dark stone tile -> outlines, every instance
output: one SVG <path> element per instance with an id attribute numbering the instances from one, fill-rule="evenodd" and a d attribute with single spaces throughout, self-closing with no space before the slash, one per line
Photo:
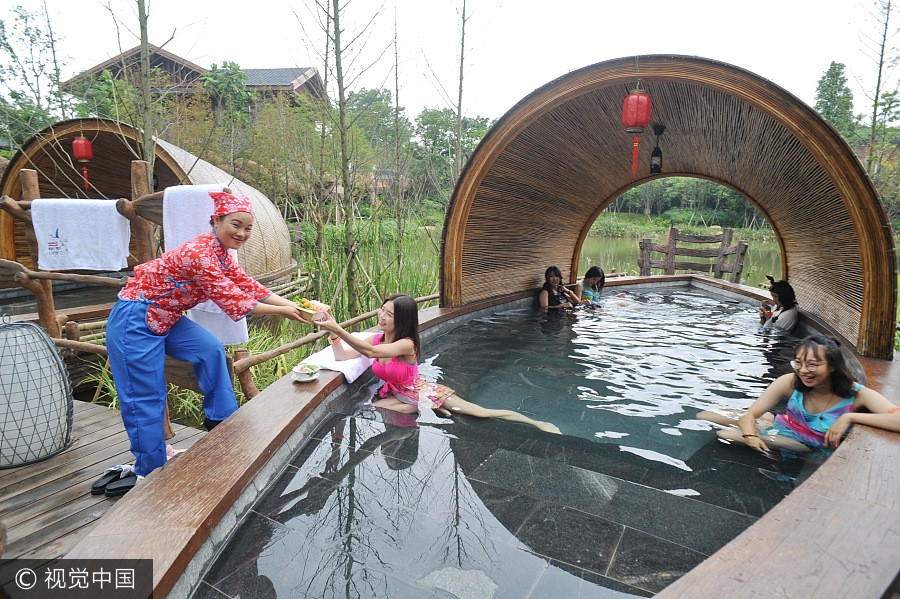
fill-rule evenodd
<path id="1" fill-rule="evenodd" d="M 521 526 L 516 536 L 523 543 L 533 552 L 545 557 L 599 573 L 605 572 L 623 531 L 623 526 L 588 514 L 551 503 L 542 503 L 532 513 Z"/>
<path id="2" fill-rule="evenodd" d="M 707 555 L 712 554 L 752 524 L 756 518 L 689 498 L 677 496 L 644 486 L 624 482 L 619 488 L 612 499 L 593 513 L 624 525 L 673 542 Z"/>
<path id="3" fill-rule="evenodd" d="M 515 534 L 525 520 L 529 517 L 539 504 L 537 500 L 500 487 L 476 481 L 470 479 L 469 484 L 477 494 L 485 509 L 505 527 L 510 533 Z"/>
<path id="4" fill-rule="evenodd" d="M 527 439 L 513 449 L 517 452 L 592 471 L 634 482 L 640 483 L 646 480 L 650 471 L 645 461 L 631 454 L 621 452 L 615 444 L 594 442 L 572 437 L 566 437 L 557 443 L 546 443 L 543 439 L 535 438 Z"/>
<path id="5" fill-rule="evenodd" d="M 469 474 L 470 478 L 488 483 L 539 499 L 575 508 L 591 514 L 600 514 L 603 506 L 613 498 L 621 486 L 629 484 L 625 481 L 598 473 L 501 449 L 494 452 L 473 472 Z"/>
<path id="6" fill-rule="evenodd" d="M 204 577 L 203 581 L 214 587 L 221 589 L 218 585 L 221 581 L 237 572 L 242 572 L 253 570 L 259 557 L 283 532 L 284 526 L 250 511 L 245 519 L 241 522 Z"/>
<path id="7" fill-rule="evenodd" d="M 607 573 L 609 577 L 650 592 L 658 592 L 701 563 L 706 557 L 705 555 L 630 528 L 626 528 Z"/>
<path id="8" fill-rule="evenodd" d="M 201 582 L 191 595 L 191 599 L 232 599 L 231 596 L 223 593 L 204 582 Z"/>
<path id="9" fill-rule="evenodd" d="M 750 516 L 602 474 L 504 450 L 493 452 L 469 477 L 490 483 L 530 497 L 574 508 L 670 540 L 709 555 L 732 539 L 757 519 Z M 709 522 L 716 522 L 716 527 L 710 527 Z"/>
<path id="10" fill-rule="evenodd" d="M 429 514 L 444 514 L 455 508 L 447 496 L 456 497 L 463 493 L 474 495 L 472 490 L 459 484 L 459 474 L 447 436 L 423 432 L 418 429 L 392 427 L 386 431 L 364 438 L 375 431 L 371 429 L 353 433 L 349 427 L 344 438 L 334 441 L 321 441 L 299 467 L 291 466 L 276 480 L 254 507 L 255 511 L 295 528 L 303 528 L 324 519 L 334 510 L 340 511 L 350 495 L 355 500 L 361 500 L 380 513 L 396 510 Z M 354 446 L 350 445 L 349 437 L 355 437 Z"/>
<path id="11" fill-rule="evenodd" d="M 250 599 L 294 598 L 299 599 L 333 599 L 351 597 L 375 599 L 385 597 L 400 599 L 452 599 L 453 596 L 437 589 L 410 584 L 380 570 L 355 561 L 349 555 L 321 556 L 319 562 L 301 561 L 301 557 L 310 557 L 308 553 L 301 552 L 293 562 L 281 565 L 272 561 L 259 561 L 258 570 L 237 573 L 219 584 L 232 592 L 235 598 Z M 225 595 L 221 595 L 215 599 L 224 599 Z"/>
<path id="12" fill-rule="evenodd" d="M 624 599 L 638 597 L 650 597 L 650 593 L 615 580 L 571 565 L 558 562 L 551 560 L 528 599 Z"/>
<path id="13" fill-rule="evenodd" d="M 581 573 L 582 578 L 584 579 L 583 594 L 586 598 L 602 598 L 617 599 L 627 597 L 651 597 L 653 593 L 608 577 L 586 570 Z"/>
<path id="14" fill-rule="evenodd" d="M 437 572 L 443 575 L 450 575 L 467 587 L 478 588 L 485 592 L 493 589 L 493 595 L 482 595 L 499 599 L 520 599 L 527 596 L 536 583 L 545 565 L 544 560 L 518 547 L 492 539 L 482 538 L 478 544 L 474 543 L 469 544 L 463 553 L 457 552 L 454 547 L 447 545 L 422 556 L 423 560 L 422 564 L 415 564 L 414 569 L 423 566 L 425 573 L 417 577 L 420 586 Z"/>

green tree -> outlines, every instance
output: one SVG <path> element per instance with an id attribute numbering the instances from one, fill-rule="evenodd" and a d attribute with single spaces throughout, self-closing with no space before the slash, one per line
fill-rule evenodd
<path id="1" fill-rule="evenodd" d="M 68 117 L 68 106 L 59 86 L 61 69 L 64 63 L 58 59 L 56 52 L 57 39 L 52 30 L 46 3 L 42 2 L 40 12 L 31 12 L 20 6 L 13 7 L 12 12 L 15 16 L 11 23 L 0 20 L 0 135 L 18 146 L 33 134 L 59 119 Z"/>
<path id="2" fill-rule="evenodd" d="M 423 109 L 416 120 L 416 136 L 418 141 L 415 156 L 417 161 L 413 168 L 414 174 L 425 191 L 424 195 L 437 198 L 445 205 L 456 182 L 455 173 L 457 142 L 457 113 L 450 108 L 443 109 Z M 460 146 L 462 154 L 462 163 L 466 162 L 473 151 L 492 125 L 492 120 L 485 117 L 462 117 Z"/>
<path id="3" fill-rule="evenodd" d="M 379 155 L 385 152 L 393 152 L 397 142 L 403 145 L 408 144 L 413 127 L 404 114 L 405 110 L 401 107 L 399 111 L 399 133 L 396 127 L 392 93 L 389 89 L 368 89 L 364 88 L 357 92 L 349 92 L 347 100 L 348 112 L 351 116 L 351 124 L 359 128 Z"/>
<path id="4" fill-rule="evenodd" d="M 214 63 L 200 78 L 205 87 L 209 91 L 217 110 L 223 118 L 245 124 L 249 118 L 249 109 L 254 97 L 253 93 L 246 89 L 247 76 L 235 62 L 224 61 L 221 68 Z"/>
<path id="5" fill-rule="evenodd" d="M 217 117 L 217 124 L 225 128 L 228 133 L 229 142 L 227 152 L 229 159 L 228 170 L 235 171 L 237 157 L 240 153 L 241 146 L 239 130 L 250 121 L 249 109 L 254 99 L 254 94 L 246 89 L 247 78 L 237 63 L 225 61 L 220 69 L 214 62 L 208 71 L 201 76 L 200 80 L 210 93 Z"/>
<path id="6" fill-rule="evenodd" d="M 25 94 L 18 92 L 11 92 L 9 100 L 0 95 L 0 136 L 6 139 L 14 147 L 19 147 L 31 136 L 55 122 L 57 118 L 45 109 L 39 106 Z"/>
<path id="7" fill-rule="evenodd" d="M 847 84 L 844 64 L 833 61 L 818 82 L 816 93 L 815 109 L 838 130 L 848 142 L 853 143 L 853 136 L 855 129 L 855 121 L 853 113 L 853 95 Z"/>
<path id="8" fill-rule="evenodd" d="M 94 116 L 128 122 L 132 121 L 133 113 L 138 101 L 139 92 L 135 86 L 122 79 L 115 79 L 109 70 L 105 70 L 95 79 L 85 79 L 72 91 L 77 100 L 75 111 L 79 117 L 85 117 Z"/>

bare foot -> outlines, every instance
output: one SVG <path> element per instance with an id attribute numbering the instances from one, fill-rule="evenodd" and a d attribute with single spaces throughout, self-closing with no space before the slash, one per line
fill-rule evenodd
<path id="1" fill-rule="evenodd" d="M 539 429 L 545 432 L 556 434 L 562 434 L 559 428 L 551 423 L 547 422 L 539 422 L 534 425 Z"/>

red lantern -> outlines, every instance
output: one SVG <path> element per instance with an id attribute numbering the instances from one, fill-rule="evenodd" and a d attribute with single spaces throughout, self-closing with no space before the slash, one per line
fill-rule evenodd
<path id="1" fill-rule="evenodd" d="M 82 166 L 84 181 L 84 187 L 85 191 L 89 191 L 88 174 L 88 169 L 86 163 L 90 161 L 93 157 L 92 144 L 83 134 L 79 137 L 74 139 L 72 143 L 73 155 L 77 161 L 83 163 Z"/>
<path id="2" fill-rule="evenodd" d="M 646 91 L 636 87 L 625 99 L 623 104 L 622 123 L 625 127 L 627 132 L 634 133 L 641 133 L 644 127 L 649 125 L 652 107 L 652 102 L 650 97 Z M 632 178 L 636 178 L 637 162 L 640 137 L 636 135 L 632 139 L 633 145 Z"/>

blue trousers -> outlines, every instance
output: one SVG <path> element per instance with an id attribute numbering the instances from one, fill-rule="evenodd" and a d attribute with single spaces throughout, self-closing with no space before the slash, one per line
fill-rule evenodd
<path id="1" fill-rule="evenodd" d="M 232 381 L 229 375 L 222 343 L 201 326 L 183 317 L 165 334 L 160 335 L 150 329 L 146 321 L 148 303 L 119 299 L 108 318 L 106 343 L 123 421 L 136 459 L 135 473 L 144 476 L 165 463 L 166 459 L 163 425 L 167 394 L 164 368 L 166 355 L 191 363 L 200 387 L 204 394 L 203 407 L 208 419 L 222 421 L 238 409 Z"/>

